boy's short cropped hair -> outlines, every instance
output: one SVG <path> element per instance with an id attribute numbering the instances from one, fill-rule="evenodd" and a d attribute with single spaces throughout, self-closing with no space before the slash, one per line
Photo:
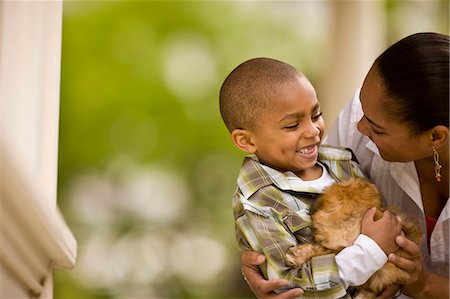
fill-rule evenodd
<path id="1" fill-rule="evenodd" d="M 270 101 L 276 97 L 277 86 L 281 84 L 291 82 L 303 76 L 296 68 L 288 64 L 278 60 L 269 58 L 260 57 L 245 61 L 235 68 L 228 76 L 222 85 L 219 98 L 220 106 L 220 112 L 224 122 L 230 132 L 236 129 L 252 130 L 257 128 L 257 119 L 266 108 L 270 108 Z"/>

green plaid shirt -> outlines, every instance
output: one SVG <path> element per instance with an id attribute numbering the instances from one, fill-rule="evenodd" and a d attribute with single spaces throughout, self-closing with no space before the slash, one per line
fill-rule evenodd
<path id="1" fill-rule="evenodd" d="M 251 250 L 263 253 L 266 257 L 267 265 L 261 267 L 266 279 L 284 278 L 290 282 L 288 288 L 277 290 L 281 292 L 294 287 L 301 287 L 305 292 L 303 296 L 307 298 L 340 298 L 348 296 L 340 279 L 334 253 L 315 257 L 298 270 L 287 266 L 285 257 L 290 247 L 307 242 L 311 242 L 313 238 L 309 213 L 309 207 L 321 192 L 304 184 L 293 184 L 289 182 L 299 178 L 289 171 L 284 173 L 271 169 L 270 174 L 263 169 L 268 167 L 261 165 L 255 155 L 245 157 L 237 182 L 238 187 L 233 199 L 236 237 L 239 247 L 244 250 Z M 352 152 L 346 149 L 322 145 L 319 150 L 319 160 L 326 168 L 332 177 L 337 181 L 353 176 L 364 177 L 357 163 L 353 159 Z"/>

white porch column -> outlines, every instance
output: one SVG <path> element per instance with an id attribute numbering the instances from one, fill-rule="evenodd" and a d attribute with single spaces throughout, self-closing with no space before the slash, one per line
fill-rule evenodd
<path id="1" fill-rule="evenodd" d="M 377 1 L 355 0 L 353 1 L 329 1 L 332 8 L 334 20 L 331 23 L 332 28 L 329 46 L 331 55 L 328 58 L 327 67 L 324 67 L 324 76 L 322 82 L 319 87 L 321 91 L 320 98 L 322 111 L 327 122 L 327 126 L 331 126 L 341 108 L 350 100 L 354 93 L 356 88 L 361 86 L 365 76 L 376 58 L 383 51 L 385 46 L 384 1 Z"/>
<path id="2" fill-rule="evenodd" d="M 1 198 L 0 217 L 0 298 L 53 298 L 52 272 L 55 267 L 74 267 L 76 255 L 76 240 L 58 210 L 56 197 L 57 183 L 60 66 L 61 54 L 62 1 L 0 1 L 0 194 Z"/>

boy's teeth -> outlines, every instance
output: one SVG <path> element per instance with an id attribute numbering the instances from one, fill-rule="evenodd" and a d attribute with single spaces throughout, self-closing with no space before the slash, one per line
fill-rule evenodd
<path id="1" fill-rule="evenodd" d="M 299 153 L 305 154 L 309 154 L 313 152 L 314 151 L 314 147 L 313 147 L 309 149 L 304 148 L 299 150 L 301 152 Z"/>

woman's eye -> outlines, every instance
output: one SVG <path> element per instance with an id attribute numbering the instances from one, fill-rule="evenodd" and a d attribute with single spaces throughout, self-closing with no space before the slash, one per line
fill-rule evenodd
<path id="1" fill-rule="evenodd" d="M 380 135 L 383 133 L 377 130 L 373 127 L 370 127 L 371 132 L 375 134 L 376 135 Z"/>

